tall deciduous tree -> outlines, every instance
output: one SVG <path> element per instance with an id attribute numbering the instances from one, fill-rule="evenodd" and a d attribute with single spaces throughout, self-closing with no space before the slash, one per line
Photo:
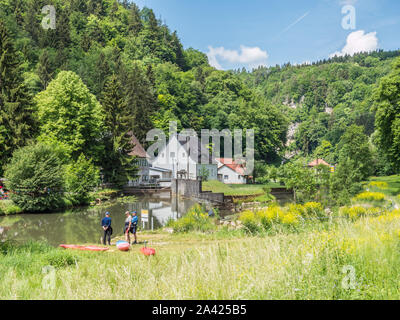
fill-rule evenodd
<path id="1" fill-rule="evenodd" d="M 346 129 L 345 133 L 342 137 L 338 145 L 339 163 L 344 162 L 345 159 L 351 159 L 355 165 L 353 169 L 357 175 L 357 181 L 361 181 L 367 178 L 371 174 L 372 170 L 372 156 L 369 143 L 368 138 L 364 132 L 364 127 L 355 125 L 353 125 Z"/>
<path id="2" fill-rule="evenodd" d="M 46 90 L 38 94 L 35 99 L 38 106 L 38 113 L 39 121 L 41 126 L 39 140 L 46 141 L 55 144 L 60 147 L 65 154 L 75 160 L 79 157 L 81 153 L 93 159 L 97 162 L 102 151 L 102 147 L 100 143 L 101 133 L 103 122 L 103 111 L 101 106 L 94 95 L 90 93 L 88 89 L 79 77 L 74 73 L 70 71 L 62 71 L 58 75 L 48 86 Z"/>
<path id="3" fill-rule="evenodd" d="M 14 150 L 25 145 L 28 140 L 34 136 L 34 130 L 33 107 L 30 95 L 26 87 L 23 82 L 18 55 L 11 41 L 8 31 L 0 19 L 0 156 L 0 174 L 1 176 L 3 166 L 10 157 Z"/>
<path id="4" fill-rule="evenodd" d="M 339 163 L 332 179 L 331 188 L 331 197 L 339 204 L 344 204 L 349 201 L 351 196 L 352 196 L 361 190 L 361 182 L 367 178 L 373 171 L 372 152 L 371 154 L 368 138 L 364 132 L 364 127 L 353 125 L 348 128 L 338 144 Z"/>
<path id="5" fill-rule="evenodd" d="M 376 127 L 378 132 L 379 144 L 388 156 L 388 158 L 396 170 L 400 170 L 400 58 L 398 58 L 393 65 L 392 72 L 381 80 L 379 87 L 376 93 L 377 108 L 376 117 Z"/>

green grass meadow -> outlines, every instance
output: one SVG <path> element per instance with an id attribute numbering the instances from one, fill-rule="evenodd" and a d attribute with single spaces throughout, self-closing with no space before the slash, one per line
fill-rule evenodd
<path id="1" fill-rule="evenodd" d="M 140 234 L 140 240 L 148 239 L 157 252 L 155 257 L 145 257 L 139 253 L 140 246 L 125 254 L 114 249 L 101 253 L 66 251 L 36 244 L 25 245 L 21 248 L 7 247 L 3 244 L 0 260 L 0 299 L 204 299 L 396 299 L 400 299 L 400 215 L 390 215 L 384 218 L 362 218 L 353 223 L 347 220 L 329 223 L 323 223 L 291 233 L 283 233 L 272 236 L 251 236 L 239 231 L 229 231 L 226 227 L 214 233 L 191 233 L 172 235 L 165 233 Z M 53 287 L 47 285 L 49 275 L 46 271 L 47 265 L 54 268 Z"/>
<path id="2" fill-rule="evenodd" d="M 216 193 L 223 193 L 227 196 L 246 196 L 261 195 L 265 194 L 264 188 L 278 188 L 283 186 L 276 183 L 265 184 L 263 185 L 249 184 L 245 185 L 237 184 L 238 185 L 232 184 L 225 184 L 219 181 L 212 180 L 210 181 L 203 182 L 203 191 L 210 191 Z"/>

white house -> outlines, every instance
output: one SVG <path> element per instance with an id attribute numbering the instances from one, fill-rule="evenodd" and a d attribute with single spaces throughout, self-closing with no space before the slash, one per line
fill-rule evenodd
<path id="1" fill-rule="evenodd" d="M 229 158 L 218 158 L 216 159 L 218 166 L 218 180 L 226 184 L 247 184 L 247 177 L 245 174 L 245 166 L 242 164 L 236 163 L 233 159 Z"/>
<path id="2" fill-rule="evenodd" d="M 151 167 L 150 171 L 155 170 L 164 170 L 170 174 L 170 179 L 177 179 L 177 178 L 193 180 L 197 180 L 205 174 L 207 174 L 209 180 L 217 180 L 217 164 L 214 164 L 208 150 L 203 146 L 202 146 L 197 137 L 188 137 L 183 140 L 175 134 L 171 136 L 165 147 L 159 151 L 157 156 L 151 160 Z"/>
<path id="3" fill-rule="evenodd" d="M 129 182 L 128 186 L 134 187 L 147 186 L 153 184 L 157 184 L 163 187 L 170 187 L 172 177 L 172 173 L 169 169 L 154 167 L 149 162 L 150 158 L 146 151 L 136 137 L 132 134 L 131 143 L 134 147 L 130 153 L 130 155 L 136 157 L 136 165 L 138 165 L 138 171 L 136 179 Z"/>

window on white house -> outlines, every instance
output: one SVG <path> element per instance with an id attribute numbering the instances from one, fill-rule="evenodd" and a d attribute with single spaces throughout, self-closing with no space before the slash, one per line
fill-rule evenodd
<path id="1" fill-rule="evenodd" d="M 171 152 L 170 154 L 170 158 L 175 158 L 175 152 Z"/>
<path id="2" fill-rule="evenodd" d="M 224 180 L 228 180 L 229 179 L 228 175 L 225 175 L 224 178 Z"/>

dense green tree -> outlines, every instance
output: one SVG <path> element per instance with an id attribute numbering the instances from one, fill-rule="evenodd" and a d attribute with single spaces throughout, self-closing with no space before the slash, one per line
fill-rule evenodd
<path id="1" fill-rule="evenodd" d="M 385 151 L 390 161 L 397 171 L 400 169 L 400 57 L 393 64 L 391 73 L 387 76 L 381 79 L 376 95 L 377 110 L 376 115 L 376 127 L 378 132 L 379 138 L 378 142 L 383 151 Z"/>
<path id="2" fill-rule="evenodd" d="M 123 88 L 116 75 L 112 75 L 106 84 L 102 104 L 104 108 L 105 116 L 103 134 L 103 141 L 105 148 L 101 163 L 105 182 L 114 184 L 121 187 L 125 185 L 129 180 L 134 178 L 137 170 L 134 157 L 130 155 L 133 148 L 130 127 L 132 122 L 130 110 L 124 98 Z"/>
<path id="3" fill-rule="evenodd" d="M 358 177 L 355 181 L 362 181 L 368 177 L 373 171 L 372 164 L 372 156 L 368 139 L 364 132 L 364 128 L 360 126 L 352 125 L 347 129 L 345 133 L 342 137 L 338 145 L 339 163 L 343 163 L 345 159 L 350 159 L 354 164 L 353 168 L 354 174 Z"/>
<path id="4" fill-rule="evenodd" d="M 171 41 L 171 45 L 175 54 L 175 59 L 176 63 L 182 70 L 186 70 L 186 62 L 183 47 L 179 39 L 176 31 L 172 33 Z"/>
<path id="5" fill-rule="evenodd" d="M 136 4 L 132 3 L 129 9 L 129 15 L 128 30 L 134 34 L 135 35 L 137 35 L 142 31 L 143 27 L 143 23 L 141 19 L 140 10 Z"/>
<path id="6" fill-rule="evenodd" d="M 335 151 L 332 145 L 329 141 L 323 140 L 319 146 L 316 149 L 314 153 L 314 155 L 316 158 L 323 159 L 326 161 L 331 164 L 334 164 L 335 160 Z"/>
<path id="7" fill-rule="evenodd" d="M 0 156 L 0 174 L 1 176 L 3 166 L 10 157 L 14 150 L 26 144 L 28 140 L 32 138 L 35 133 L 35 124 L 33 116 L 34 109 L 31 101 L 31 97 L 23 81 L 19 57 L 13 45 L 7 29 L 0 19 Z"/>
<path id="8" fill-rule="evenodd" d="M 231 130 L 238 129 L 254 129 L 255 143 L 257 147 L 255 151 L 257 158 L 268 162 L 269 163 L 274 163 L 277 159 L 277 151 L 282 150 L 286 141 L 287 123 L 286 117 L 274 106 L 270 104 L 262 98 L 257 96 L 248 102 L 241 101 L 239 108 L 237 113 L 229 116 Z"/>
<path id="9" fill-rule="evenodd" d="M 301 159 L 294 162 L 287 163 L 283 168 L 283 181 L 288 189 L 293 189 L 294 193 L 295 201 L 306 202 L 311 200 L 315 200 L 318 187 L 318 183 L 314 171 L 304 166 L 304 164 Z"/>
<path id="10" fill-rule="evenodd" d="M 99 184 L 100 176 L 99 169 L 94 165 L 90 159 L 86 159 L 82 153 L 76 161 L 69 164 L 65 166 L 65 174 L 64 179 L 66 195 L 71 202 L 76 205 L 85 204 L 89 204 L 91 199 L 90 194 Z"/>
<path id="11" fill-rule="evenodd" d="M 122 80 L 124 84 L 124 90 L 125 102 L 129 110 L 130 122 L 130 129 L 139 140 L 142 143 L 144 143 L 148 131 L 154 128 L 151 119 L 151 118 L 157 110 L 157 103 L 154 90 L 144 73 L 138 65 L 134 64 L 131 70 L 127 71 L 126 78 Z"/>
<path id="12" fill-rule="evenodd" d="M 49 55 L 47 50 L 44 50 L 40 56 L 39 59 L 39 64 L 37 69 L 37 73 L 40 79 L 43 91 L 45 89 L 51 80 L 53 75 L 53 71 L 52 64 L 50 60 Z"/>
<path id="13" fill-rule="evenodd" d="M 208 59 L 207 55 L 199 51 L 192 48 L 190 48 L 184 51 L 184 53 L 186 66 L 185 71 L 198 67 L 203 66 L 208 66 Z"/>
<path id="14" fill-rule="evenodd" d="M 364 128 L 360 126 L 352 125 L 346 131 L 342 137 L 338 146 L 339 162 L 334 175 L 332 178 L 331 189 L 331 196 L 333 201 L 339 204 L 343 204 L 348 203 L 351 197 L 361 190 L 361 182 L 365 180 L 368 176 L 374 172 L 372 155 L 367 137 L 364 132 Z"/>
<path id="15" fill-rule="evenodd" d="M 83 153 L 88 157 L 93 159 L 97 162 L 102 151 L 102 145 L 100 144 L 103 121 L 103 110 L 100 104 L 76 74 L 70 71 L 64 71 L 59 73 L 55 79 L 49 84 L 46 90 L 38 94 L 35 98 L 38 108 L 38 114 L 40 125 L 40 133 L 39 140 L 54 144 L 64 151 L 65 155 L 75 160 Z"/>
<path id="16" fill-rule="evenodd" d="M 35 145 L 30 145 L 22 148 L 15 151 L 9 164 L 6 165 L 5 175 L 6 179 L 6 187 L 14 192 L 11 193 L 11 199 L 26 212 L 40 212 L 54 210 L 63 207 L 62 195 L 63 193 L 63 170 L 62 163 L 57 152 L 51 146 L 40 143 Z"/>

